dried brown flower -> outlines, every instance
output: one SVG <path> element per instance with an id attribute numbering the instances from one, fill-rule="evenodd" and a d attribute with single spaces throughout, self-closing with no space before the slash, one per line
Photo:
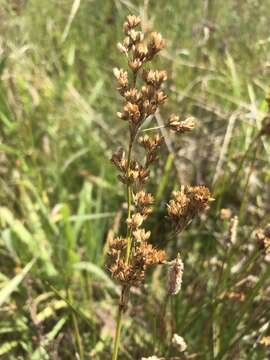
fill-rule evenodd
<path id="1" fill-rule="evenodd" d="M 152 32 L 150 35 L 150 39 L 148 45 L 148 60 L 151 60 L 158 52 L 164 48 L 165 42 L 161 34 L 156 32 Z"/>
<path id="2" fill-rule="evenodd" d="M 168 217 L 173 221 L 174 225 L 176 231 L 180 231 L 198 214 L 202 211 L 208 208 L 209 202 L 213 200 L 211 196 L 210 192 L 208 188 L 204 186 L 197 186 L 193 187 L 189 186 L 185 186 L 179 191 L 173 192 L 173 199 L 169 201 L 167 207 Z"/>
<path id="3" fill-rule="evenodd" d="M 113 154 L 111 160 L 114 165 L 122 172 L 126 172 L 127 170 L 127 160 L 125 158 L 125 153 L 123 149 L 121 147 L 117 152 Z"/>
<path id="4" fill-rule="evenodd" d="M 174 114 L 169 117 L 167 125 L 168 128 L 180 134 L 191 131 L 192 130 L 195 128 L 195 119 L 192 117 L 188 117 L 188 118 L 184 120 L 180 120 L 179 117 Z"/>
<path id="5" fill-rule="evenodd" d="M 137 230 L 133 231 L 133 236 L 135 240 L 137 243 L 141 242 L 145 242 L 149 240 L 151 233 L 152 232 L 148 231 L 146 233 L 145 229 L 135 229 Z"/>
<path id="6" fill-rule="evenodd" d="M 118 90 L 122 90 L 127 88 L 128 86 L 128 76 L 127 71 L 125 71 L 122 69 L 114 68 L 113 71 L 113 73 L 117 81 L 118 86 Z"/>
<path id="7" fill-rule="evenodd" d="M 127 219 L 127 223 L 130 228 L 134 230 L 141 226 L 143 222 L 144 218 L 140 213 L 135 213 L 135 215 L 134 213 L 130 219 Z"/>
<path id="8" fill-rule="evenodd" d="M 141 21 L 140 17 L 133 15 L 128 15 L 124 24 L 123 28 L 125 33 L 128 34 L 130 30 L 134 28 L 139 25 Z"/>
<path id="9" fill-rule="evenodd" d="M 157 159 L 157 151 L 162 144 L 163 142 L 163 137 L 162 137 L 158 134 L 150 138 L 148 135 L 145 135 L 141 137 L 138 139 L 138 143 L 146 150 L 146 167 L 147 167 Z"/>
<path id="10" fill-rule="evenodd" d="M 153 70 L 149 69 L 151 70 L 144 70 L 142 75 L 143 77 L 143 78 L 148 85 L 151 85 L 155 87 L 155 88 L 159 88 L 162 83 L 167 80 L 167 72 L 164 70 L 158 71 L 160 70 Z"/>
<path id="11" fill-rule="evenodd" d="M 140 191 L 134 195 L 134 200 L 136 205 L 140 207 L 143 206 L 148 206 L 153 204 L 154 202 L 154 198 L 152 194 L 148 193 L 147 193 L 143 190 Z"/>

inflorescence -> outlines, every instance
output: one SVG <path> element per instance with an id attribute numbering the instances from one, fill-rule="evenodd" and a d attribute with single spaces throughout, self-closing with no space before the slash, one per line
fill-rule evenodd
<path id="1" fill-rule="evenodd" d="M 119 172 L 118 178 L 127 188 L 128 216 L 126 221 L 127 229 L 127 237 L 119 237 L 111 241 L 109 253 L 110 257 L 109 269 L 113 277 L 120 282 L 125 289 L 129 288 L 134 285 L 138 285 L 144 280 L 146 270 L 150 265 L 166 263 L 166 256 L 165 251 L 157 249 L 149 243 L 151 232 L 146 230 L 142 227 L 144 222 L 151 213 L 155 198 L 143 188 L 150 177 L 150 166 L 154 164 L 157 159 L 157 153 L 164 141 L 163 137 L 158 133 L 139 136 L 141 128 L 147 119 L 151 119 L 160 107 L 166 102 L 168 98 L 163 89 L 163 85 L 167 78 L 166 70 L 149 69 L 151 62 L 163 48 L 165 44 L 163 37 L 157 32 L 145 33 L 137 29 L 141 21 L 139 17 L 132 15 L 128 15 L 123 28 L 125 37 L 122 43 L 118 43 L 118 48 L 126 57 L 129 70 L 115 68 L 113 72 L 117 83 L 117 88 L 124 101 L 122 110 L 117 113 L 118 118 L 126 122 L 129 128 L 129 145 L 127 150 L 120 148 L 113 155 L 111 160 Z M 167 206 L 168 217 L 172 222 L 175 230 L 180 231 L 200 212 L 208 207 L 211 196 L 209 190 L 203 186 L 187 186 L 178 191 L 173 193 L 173 198 Z M 180 290 L 182 279 L 183 265 L 180 255 L 173 262 L 169 262 L 170 266 L 168 277 L 168 289 L 171 294 L 175 294 Z M 177 115 L 171 114 L 165 123 L 165 127 L 176 133 L 181 134 L 191 131 L 195 126 L 195 121 L 192 116 L 182 120 Z M 133 156 L 133 150 L 135 143 L 143 149 L 145 154 L 144 162 Z"/>

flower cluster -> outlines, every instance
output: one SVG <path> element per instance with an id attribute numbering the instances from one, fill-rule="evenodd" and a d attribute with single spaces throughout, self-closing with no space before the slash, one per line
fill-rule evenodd
<path id="1" fill-rule="evenodd" d="M 128 121 L 131 134 L 134 137 L 146 118 L 154 114 L 160 105 L 164 104 L 168 96 L 161 90 L 162 83 L 167 79 L 167 74 L 165 70 L 160 70 L 143 69 L 141 75 L 141 79 L 144 83 L 141 88 L 136 88 L 136 81 L 139 74 L 139 70 L 148 62 L 152 60 L 155 55 L 164 47 L 164 40 L 159 33 L 153 32 L 146 36 L 142 31 L 134 30 L 140 23 L 140 18 L 130 14 L 124 24 L 124 32 L 125 36 L 123 43 L 119 43 L 118 48 L 128 57 L 128 65 L 132 73 L 132 80 L 129 79 L 127 71 L 115 68 L 113 72 L 116 79 L 119 92 L 125 101 L 122 111 L 116 114 L 121 119 Z"/>
<path id="2" fill-rule="evenodd" d="M 129 264 L 124 260 L 127 243 L 127 239 L 117 238 L 110 243 L 110 254 L 112 261 L 112 263 L 109 269 L 115 279 L 116 279 L 124 286 L 130 287 L 131 286 L 140 284 L 144 280 L 147 267 L 157 264 L 162 264 L 165 260 L 166 256 L 164 251 L 155 249 L 152 245 L 146 242 L 150 236 L 150 231 L 147 232 L 143 229 L 138 229 L 138 228 L 133 231 L 135 245 L 132 248 Z"/>
<path id="3" fill-rule="evenodd" d="M 157 54 L 163 49 L 165 42 L 161 35 L 155 31 L 147 34 L 137 29 L 141 22 L 139 17 L 129 14 L 123 26 L 124 40 L 118 44 L 118 49 L 126 56 L 128 70 L 115 68 L 113 72 L 117 83 L 117 89 L 124 101 L 122 110 L 117 113 L 118 117 L 127 123 L 129 130 L 129 141 L 128 152 L 121 148 L 114 153 L 111 160 L 119 172 L 118 178 L 127 188 L 128 215 L 126 220 L 127 234 L 124 238 L 117 238 L 111 241 L 109 253 L 110 257 L 109 269 L 115 279 L 121 283 L 124 289 L 140 284 L 144 280 L 147 267 L 151 265 L 165 263 L 166 256 L 164 250 L 158 250 L 149 243 L 151 233 L 143 228 L 143 223 L 151 213 L 154 197 L 143 189 L 150 175 L 150 167 L 157 159 L 158 151 L 165 140 L 158 132 L 151 135 L 138 135 L 146 119 L 153 116 L 159 108 L 168 99 L 163 90 L 163 85 L 167 78 L 166 70 L 150 69 L 150 63 Z M 173 221 L 176 228 L 180 229 L 199 212 L 207 206 L 211 196 L 207 188 L 201 187 L 186 187 L 179 192 L 174 193 L 174 198 L 168 205 L 169 216 Z M 180 256 L 170 263 L 168 278 L 168 290 L 170 295 L 175 294 L 180 290 L 183 270 L 183 264 Z M 173 114 L 169 118 L 165 126 L 174 132 L 180 134 L 190 131 L 195 127 L 194 118 L 190 117 L 184 120 Z M 144 158 L 140 159 L 133 155 L 136 143 L 144 150 Z"/>
<path id="4" fill-rule="evenodd" d="M 174 114 L 172 114 L 169 118 L 167 123 L 167 127 L 175 132 L 180 134 L 191 131 L 192 130 L 195 128 L 195 121 L 194 117 L 189 117 L 184 120 L 180 120 L 179 116 L 177 116 Z"/>
<path id="5" fill-rule="evenodd" d="M 157 249 L 149 242 L 151 233 L 142 226 L 151 213 L 154 197 L 144 189 L 150 176 L 150 168 L 157 159 L 158 151 L 164 141 L 162 136 L 154 132 L 151 136 L 147 135 L 140 136 L 141 129 L 147 119 L 151 120 L 157 111 L 167 100 L 163 85 L 167 78 L 166 70 L 150 69 L 150 63 L 157 54 L 163 49 L 165 42 L 161 35 L 155 32 L 145 33 L 137 29 L 141 21 L 139 17 L 130 14 L 123 25 L 124 39 L 117 47 L 126 56 L 128 70 L 115 68 L 113 72 L 117 83 L 117 89 L 123 100 L 123 105 L 121 111 L 117 112 L 117 117 L 127 123 L 129 131 L 129 143 L 126 151 L 121 148 L 114 153 L 111 160 L 119 172 L 118 179 L 126 186 L 127 214 L 126 225 L 127 229 L 126 236 L 113 239 L 109 245 L 109 270 L 114 278 L 122 285 L 118 311 L 119 315 L 126 310 L 131 286 L 138 286 L 144 281 L 147 267 L 158 264 L 169 264 L 167 285 L 168 289 L 168 295 L 175 295 L 180 291 L 184 266 L 179 254 L 172 262 L 167 262 L 165 251 Z M 198 213 L 207 207 L 211 198 L 209 190 L 204 187 L 185 187 L 181 191 L 173 193 L 174 199 L 168 203 L 168 213 L 174 224 L 175 229 L 180 230 Z M 195 120 L 191 117 L 181 120 L 177 115 L 171 115 L 164 127 L 178 134 L 182 134 L 192 130 L 195 126 Z M 117 358 L 122 317 L 118 316 L 115 336 L 113 358 Z M 142 160 L 135 151 L 135 146 L 140 146 L 144 151 Z M 175 337 L 175 345 L 184 350 L 185 344 Z M 148 131 L 159 129 L 151 127 Z"/>
<path id="6" fill-rule="evenodd" d="M 173 222 L 176 231 L 180 231 L 184 229 L 186 225 L 190 223 L 195 216 L 205 209 L 209 208 L 209 202 L 213 200 L 211 196 L 210 192 L 208 188 L 204 186 L 195 186 L 193 187 L 189 186 L 185 186 L 179 191 L 173 192 L 173 199 L 171 199 L 167 205 L 167 210 L 169 219 Z"/>

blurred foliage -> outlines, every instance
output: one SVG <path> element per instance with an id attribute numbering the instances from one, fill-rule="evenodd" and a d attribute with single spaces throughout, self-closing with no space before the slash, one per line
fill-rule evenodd
<path id="1" fill-rule="evenodd" d="M 123 20 L 128 13 L 141 14 L 144 26 L 153 26 L 168 40 L 159 64 L 169 71 L 167 90 L 171 101 L 161 116 L 173 111 L 182 115 L 190 113 L 198 118 L 198 126 L 195 132 L 179 140 L 173 139 L 173 154 L 165 148 L 152 178 L 151 191 L 159 197 L 150 226 L 157 245 L 166 245 L 173 258 L 180 249 L 185 263 L 184 287 L 180 295 L 167 306 L 166 320 L 160 318 L 164 297 L 164 272 L 159 269 L 154 270 L 144 288 L 134 292 L 132 304 L 126 316 L 120 359 L 137 359 L 154 354 L 161 356 L 178 356 L 170 344 L 171 333 L 176 332 L 185 338 L 189 346 L 186 358 L 203 359 L 269 359 L 270 349 L 260 344 L 261 337 L 270 334 L 269 324 L 270 298 L 269 265 L 255 244 L 254 229 L 268 225 L 270 209 L 270 152 L 269 139 L 261 137 L 253 144 L 267 110 L 265 99 L 270 73 L 269 0 L 225 1 L 202 0 L 140 1 L 116 0 L 61 0 L 57 1 L 31 0 L 0 0 L 0 302 L 1 306 L 0 357 L 4 359 L 74 359 L 77 352 L 73 329 L 78 326 L 85 358 L 110 359 L 115 312 L 119 290 L 110 278 L 104 266 L 108 240 L 121 230 L 125 203 L 124 192 L 109 161 L 111 154 L 118 146 L 126 144 L 125 126 L 114 116 L 120 105 L 112 74 L 112 68 L 123 63 L 115 45 L 121 38 Z M 210 211 L 176 240 L 172 240 L 164 219 L 166 202 L 172 189 L 186 183 L 209 185 L 216 200 Z M 233 216 L 238 216 L 236 243 L 230 244 Z M 220 219 L 221 208 L 229 208 L 232 214 L 230 219 Z M 227 295 L 233 293 L 243 294 L 240 301 Z"/>

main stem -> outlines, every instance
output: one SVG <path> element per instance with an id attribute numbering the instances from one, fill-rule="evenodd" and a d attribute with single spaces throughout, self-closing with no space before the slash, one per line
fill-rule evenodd
<path id="1" fill-rule="evenodd" d="M 124 310 L 124 308 L 121 304 L 121 300 L 123 299 L 123 295 L 125 291 L 125 289 L 123 286 L 122 290 L 120 303 L 119 303 L 117 316 L 116 323 L 116 327 L 114 341 L 114 347 L 113 351 L 112 360 L 117 360 L 119 348 L 122 323 L 122 319 Z M 126 252 L 125 263 L 128 264 L 130 255 L 132 242 L 131 231 L 129 227 L 127 225 L 127 248 Z M 127 219 L 131 219 L 131 211 L 132 195 L 132 191 L 131 186 L 128 182 L 127 187 L 127 204 L 128 210 Z M 130 141 L 128 155 L 128 171 L 127 169 L 128 173 L 130 169 L 131 154 L 133 142 L 132 138 L 130 138 Z"/>
<path id="2" fill-rule="evenodd" d="M 117 316 L 116 323 L 116 327 L 114 340 L 112 360 L 117 360 L 120 342 L 121 329 L 122 325 L 122 319 L 125 307 L 122 302 L 127 292 L 129 294 L 129 289 L 123 285 L 121 295 L 119 303 Z M 129 220 L 131 217 L 132 193 L 132 188 L 130 183 L 128 181 L 126 190 L 127 204 L 127 219 Z M 125 263 L 128 264 L 129 262 L 132 245 L 132 234 L 131 229 L 127 226 L 127 246 L 125 259 Z M 132 149 L 135 137 L 130 131 L 129 148 L 128 147 L 127 169 L 127 174 L 129 174 L 130 170 L 131 157 Z M 136 85 L 137 74 L 133 72 L 133 87 L 137 86 Z"/>

